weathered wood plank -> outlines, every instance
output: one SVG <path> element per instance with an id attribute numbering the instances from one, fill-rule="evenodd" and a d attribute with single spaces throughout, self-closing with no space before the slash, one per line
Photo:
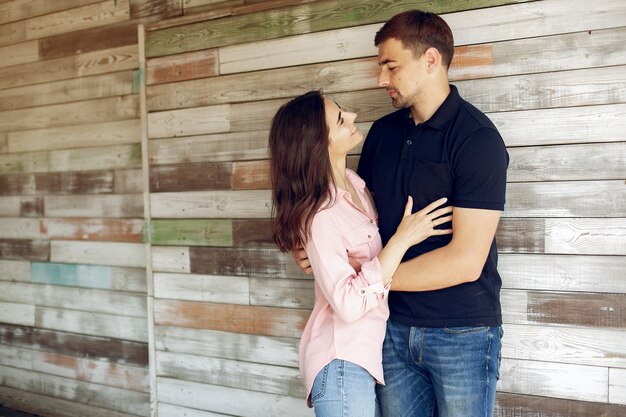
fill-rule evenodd
<path id="1" fill-rule="evenodd" d="M 213 248 L 189 247 L 190 269 L 192 273 L 233 276 L 251 276 L 273 278 L 291 278 L 310 279 L 310 276 L 305 275 L 295 262 L 290 254 L 282 253 L 275 248 L 245 249 L 241 248 Z"/>
<path id="2" fill-rule="evenodd" d="M 0 197 L 0 216 L 5 217 L 39 217 L 43 216 L 43 197 L 9 196 L 11 197 Z"/>
<path id="3" fill-rule="evenodd" d="M 133 69 L 138 67 L 137 45 L 130 45 L 115 48 L 90 52 L 74 56 L 63 57 L 54 59 L 19 65 L 19 72 L 12 67 L 0 68 L 0 88 L 14 87 L 86 76 Z"/>
<path id="4" fill-rule="evenodd" d="M 555 325 L 615 328 L 623 327 L 626 317 L 626 294 L 571 293 L 524 290 L 502 290 L 501 295 L 503 310 L 503 321 L 507 323 L 522 324 L 550 324 Z"/>
<path id="5" fill-rule="evenodd" d="M 246 132 L 230 133 L 170 139 L 151 140 L 148 151 L 151 164 L 173 164 L 243 160 L 267 158 L 267 131 L 250 131 Z"/>
<path id="6" fill-rule="evenodd" d="M 22 20 L 56 12 L 99 2 L 103 0 L 59 0 L 52 2 L 44 0 L 13 0 L 0 4 L 0 24 Z"/>
<path id="7" fill-rule="evenodd" d="M 82 195 L 48 196 L 44 197 L 45 201 L 45 215 L 49 217 L 84 217 L 91 218 L 96 217 L 119 218 L 141 218 L 143 213 L 143 200 L 141 194 L 128 194 L 126 195 Z"/>
<path id="8" fill-rule="evenodd" d="M 198 135 L 202 134 L 213 133 L 227 132 L 231 129 L 230 116 L 230 105 L 221 105 L 219 106 L 197 107 L 196 108 L 149 113 L 148 116 L 148 130 L 150 138 L 161 138 Z"/>
<path id="9" fill-rule="evenodd" d="M 10 175 L 0 175 L 0 195 L 4 196 L 17 195 L 30 195 L 35 194 L 36 190 L 35 181 L 35 176 L 32 174 L 17 174 L 13 175 L 9 174 Z"/>
<path id="10" fill-rule="evenodd" d="M 249 390 L 295 397 L 305 397 L 305 392 L 299 370 L 285 367 L 241 361 L 213 358 L 202 356 L 158 351 L 157 356 L 157 374 L 161 377 L 166 377 L 175 379 Z"/>
<path id="11" fill-rule="evenodd" d="M 49 396 L 36 394 L 17 389 L 0 386 L 0 401 L 4 405 L 11 408 L 41 415 L 48 415 L 58 417 L 72 417 L 79 416 L 102 417 L 136 417 L 136 414 L 130 414 L 118 412 L 112 410 L 95 407 L 79 403 L 69 400 L 65 400 Z"/>
<path id="12" fill-rule="evenodd" d="M 141 318 L 99 313 L 57 309 L 40 307 L 35 307 L 35 326 L 51 330 L 120 339 L 138 342 L 147 342 L 148 337 L 147 332 L 147 324 L 145 318 Z"/>
<path id="13" fill-rule="evenodd" d="M 292 308 L 312 309 L 314 304 L 315 296 L 313 280 L 293 279 L 279 279 L 257 278 L 250 277 L 249 281 L 250 291 L 250 304 L 255 305 Z"/>
<path id="14" fill-rule="evenodd" d="M 148 394 L 69 379 L 35 372 L 0 366 L 0 375 L 4 386 L 12 388 L 72 401 L 83 404 L 88 404 L 95 407 L 145 416 L 149 415 L 149 398 Z"/>
<path id="15" fill-rule="evenodd" d="M 0 301 L 7 302 L 13 302 L 51 308 L 76 310 L 99 313 L 120 315 L 143 318 L 147 317 L 146 298 L 139 294 L 129 294 L 116 291 L 97 290 L 90 288 L 76 288 L 65 286 L 45 285 L 26 283 L 6 283 L 2 284 L 3 291 L 0 295 Z"/>
<path id="16" fill-rule="evenodd" d="M 160 417 L 177 417 L 181 416 L 190 417 L 229 417 L 224 414 L 221 414 L 194 409 L 159 402 L 157 405 L 157 412 Z"/>
<path id="17" fill-rule="evenodd" d="M 269 177 L 269 160 L 263 160 L 261 161 L 237 162 L 233 163 L 233 171 L 232 188 L 238 190 L 267 189 L 271 189 L 271 181 Z"/>
<path id="18" fill-rule="evenodd" d="M 608 397 L 608 368 L 581 365 L 559 364 L 544 362 L 527 361 L 503 358 L 500 370 L 501 377 L 498 383 L 498 388 L 502 391 L 530 395 L 537 395 L 567 399 L 601 402 L 607 403 Z"/>
<path id="19" fill-rule="evenodd" d="M 131 119 L 129 120 L 113 121 L 34 130 L 28 130 L 8 133 L 8 150 L 12 153 L 46 150 L 63 149 L 138 143 L 140 139 L 140 128 L 139 119 Z"/>
<path id="20" fill-rule="evenodd" d="M 4 281 L 17 282 L 27 282 L 30 280 L 31 272 L 31 263 L 27 261 L 22 261 L 0 260 L 0 280 Z"/>
<path id="21" fill-rule="evenodd" d="M 0 130 L 22 130 L 64 126 L 76 124 L 93 123 L 139 118 L 138 99 L 134 94 L 126 96 L 96 99 L 72 103 L 59 104 L 29 109 L 19 109 L 0 112 Z"/>
<path id="22" fill-rule="evenodd" d="M 189 247 L 172 247 L 174 246 L 162 247 L 156 246 L 151 248 L 152 256 L 152 267 L 153 271 L 165 272 L 184 273 L 190 272 Z"/>
<path id="23" fill-rule="evenodd" d="M 271 198 L 269 190 L 248 190 L 246 191 L 199 191 L 180 193 L 157 193 L 150 196 L 152 218 L 269 218 L 270 214 Z"/>
<path id="24" fill-rule="evenodd" d="M 626 266 L 626 257 L 622 256 L 545 255 L 507 254 L 502 252 L 499 256 L 498 269 L 503 281 L 503 288 L 579 292 L 626 293 L 626 281 L 623 277 Z"/>
<path id="25" fill-rule="evenodd" d="M 271 228 L 271 224 L 269 220 L 233 220 L 233 246 L 238 247 L 268 247 L 275 248 L 275 245 L 272 239 Z"/>
<path id="26" fill-rule="evenodd" d="M 183 13 L 183 3 L 179 0 L 130 0 L 130 18 L 134 19 L 157 15 L 164 19 L 182 15 Z"/>
<path id="27" fill-rule="evenodd" d="M 621 369 L 609 368 L 609 402 L 615 404 L 619 404 L 626 405 L 626 369 Z"/>
<path id="28" fill-rule="evenodd" d="M 143 192 L 143 169 L 117 169 L 114 173 L 114 194 L 134 194 Z"/>
<path id="29" fill-rule="evenodd" d="M 34 40 L 17 44 L 0 47 L 0 54 L 3 58 L 2 62 L 0 62 L 0 68 L 8 67 L 37 61 L 39 58 L 38 45 L 38 41 Z"/>
<path id="30" fill-rule="evenodd" d="M 108 74 L 76 78 L 68 80 L 55 81 L 50 83 L 16 87 L 0 90 L 0 111 L 62 103 L 116 96 L 128 95 L 133 93 L 133 71 L 122 71 Z"/>
<path id="31" fill-rule="evenodd" d="M 50 244 L 50 261 L 64 263 L 74 263 L 94 265 L 102 265 L 128 267 L 145 267 L 145 249 L 143 244 L 135 243 L 109 242 L 95 242 L 85 241 L 81 242 L 71 241 L 52 241 Z"/>
<path id="32" fill-rule="evenodd" d="M 148 363 L 148 357 L 147 344 L 143 343 L 92 336 L 60 332 L 24 326 L 19 326 L 0 323 L 0 342 L 9 345 L 84 358 L 89 358 L 97 360 L 107 360 L 114 363 L 135 365 L 145 367 Z"/>
<path id="33" fill-rule="evenodd" d="M 182 219 L 177 220 L 151 220 L 149 223 L 149 235 L 150 243 L 154 245 L 177 245 L 200 246 L 232 246 L 233 242 L 232 221 L 227 219 L 220 220 L 210 219 Z"/>
<path id="34" fill-rule="evenodd" d="M 129 0 L 109 0 L 65 11 L 52 13 L 7 24 L 0 26 L 0 45 L 10 44 L 83 29 L 128 20 L 129 16 Z"/>
<path id="35" fill-rule="evenodd" d="M 580 254 L 603 255 L 624 255 L 626 251 L 626 218 L 612 218 L 610 219 L 546 219 L 545 249 L 547 253 Z"/>
<path id="36" fill-rule="evenodd" d="M 231 189 L 232 175 L 233 167 L 231 163 L 206 163 L 184 164 L 161 166 L 154 166 L 150 168 L 150 192 L 189 191 L 224 189 Z"/>
<path id="37" fill-rule="evenodd" d="M 157 379 L 157 387 L 161 402 L 214 412 L 232 414 L 244 417 L 256 417 L 262 415 L 272 416 L 313 417 L 313 411 L 307 407 L 304 399 L 233 388 L 183 381 L 162 377 Z M 237 401 L 231 401 L 237 397 Z"/>
<path id="38" fill-rule="evenodd" d="M 113 387 L 121 388 L 126 390 L 149 393 L 148 372 L 145 367 L 130 366 L 125 364 L 112 364 L 106 361 L 96 360 L 77 357 L 46 352 L 41 352 L 33 351 L 32 365 L 33 371 L 41 372 L 47 374 Z"/>
<path id="39" fill-rule="evenodd" d="M 115 291 L 134 292 L 144 293 L 146 289 L 146 274 L 144 270 L 140 268 L 129 268 L 61 263 L 41 262 L 31 262 L 31 266 L 30 282 L 41 284 L 111 290 Z"/>
<path id="40" fill-rule="evenodd" d="M 582 328 L 505 324 L 504 329 L 505 336 L 502 340 L 502 356 L 507 358 L 575 364 L 624 368 L 626 364 L 626 334 L 619 329 L 610 329 Z"/>
<path id="41" fill-rule="evenodd" d="M 623 180 L 613 181 L 564 181 L 520 183 L 508 183 L 507 188 L 506 204 L 502 217 L 626 217 L 626 187 Z M 624 158 L 624 164 L 626 168 L 626 158 L 617 155 L 616 159 Z M 622 146 L 623 150 L 622 154 L 626 154 L 626 146 Z M 588 159 L 595 159 L 591 155 Z"/>
<path id="42" fill-rule="evenodd" d="M 146 62 L 146 84 L 151 85 L 165 83 L 169 83 L 195 79 L 201 79 L 218 75 L 218 56 L 217 49 L 209 49 L 201 51 L 181 54 L 151 59 Z M 151 89 L 148 89 L 149 94 Z"/>
<path id="43" fill-rule="evenodd" d="M 305 33 L 385 21 L 398 12 L 412 8 L 427 7 L 422 2 L 408 1 L 384 1 L 370 2 L 365 5 L 357 0 L 315 2 L 308 4 L 284 8 L 277 12 L 271 10 L 219 19 L 148 32 L 146 42 L 146 52 L 148 57 L 165 55 L 220 46 L 251 42 Z M 452 6 L 447 4 L 438 5 L 428 4 L 429 11 L 443 13 L 463 8 L 482 7 L 507 3 L 503 1 L 480 1 L 462 5 L 456 4 Z M 374 31 L 367 39 L 371 43 Z"/>
<path id="44" fill-rule="evenodd" d="M 41 228 L 48 239 L 61 240 L 79 240 L 102 241 L 133 242 L 142 242 L 143 238 L 143 221 L 140 219 L 45 219 L 41 221 Z"/>
<path id="45" fill-rule="evenodd" d="M 248 305 L 250 296 L 249 291 L 248 279 L 244 277 L 201 275 L 191 274 L 154 273 L 153 277 L 154 281 L 154 297 L 179 300 L 200 301 L 218 303 L 237 304 Z"/>
<path id="46" fill-rule="evenodd" d="M 512 182 L 525 181 L 548 181 L 581 180 L 620 179 L 626 178 L 626 143 L 598 143 L 594 144 L 585 144 L 558 146 L 549 146 L 514 148 L 508 150 L 510 158 L 506 181 Z"/>
<path id="47" fill-rule="evenodd" d="M 8 134 L 4 132 L 0 132 L 0 153 L 7 153 L 8 151 Z"/>
<path id="48" fill-rule="evenodd" d="M 283 309 L 279 308 L 208 303 L 191 301 L 178 301 L 157 299 L 154 304 L 154 312 L 155 324 L 201 329 L 216 330 L 270 336 L 299 337 L 310 314 L 309 310 Z"/>
<path id="49" fill-rule="evenodd" d="M 20 218 L 0 218 L 0 239 L 21 239 L 42 240 L 46 239 L 45 233 L 40 229 L 40 222 L 38 219 Z"/>
<path id="50" fill-rule="evenodd" d="M 44 261 L 49 259 L 50 246 L 50 242 L 37 240 L 13 239 L 0 239 L 0 258 L 11 260 L 42 260 Z"/>
<path id="51" fill-rule="evenodd" d="M 495 417 L 529 417 L 527 416 L 540 417 L 546 416 L 555 417 L 621 417 L 626 411 L 626 407 L 610 404 L 569 400 L 537 396 L 531 396 L 498 392 L 496 398 Z"/>
<path id="52" fill-rule="evenodd" d="M 33 305 L 14 303 L 0 302 L 0 322 L 10 324 L 28 326 L 34 326 L 36 321 L 35 316 L 35 306 Z M 0 380 L 3 378 L 0 374 Z"/>
<path id="53" fill-rule="evenodd" d="M 498 247 L 498 251 L 504 253 L 546 253 L 545 248 L 545 221 L 541 219 L 524 219 L 502 218 L 499 223 L 496 235 L 496 239 Z"/>
<path id="54" fill-rule="evenodd" d="M 613 10 L 620 7 L 615 0 L 602 1 L 602 7 L 609 8 L 578 15 L 572 9 L 564 19 L 561 4 L 548 2 L 516 4 L 495 9 L 491 8 L 465 11 L 442 15 L 453 30 L 456 45 L 471 45 L 522 38 L 539 37 L 564 33 L 578 32 L 625 26 L 626 18 L 616 13 L 607 13 L 603 10 Z M 339 25 L 340 29 L 317 33 L 310 30 L 299 30 L 289 33 L 296 36 L 277 39 L 263 40 L 277 37 L 268 32 L 266 37 L 257 36 L 254 42 L 244 43 L 232 41 L 235 36 L 231 35 L 231 42 L 220 42 L 220 74 L 289 66 L 356 58 L 376 55 L 377 51 L 373 44 L 374 35 L 381 25 L 379 23 L 346 29 L 346 25 Z M 205 22 L 203 27 L 198 24 L 168 30 L 182 37 L 187 36 L 195 42 L 208 32 L 200 34 L 196 31 L 203 29 L 210 31 L 215 26 L 215 22 Z M 167 30 L 151 33 L 163 35 L 174 36 Z M 397 8 L 394 13 L 379 20 L 381 22 L 397 12 Z M 237 36 L 247 35 L 245 31 L 240 31 Z M 399 8 L 406 9 L 410 7 L 398 4 Z M 170 40 L 170 47 L 179 42 Z M 230 43 L 242 43 L 238 45 L 224 46 Z M 299 19 L 303 24 L 308 21 Z M 387 7 L 390 13 L 393 7 Z M 299 25 L 290 25 L 295 29 Z M 412 8 L 419 7 L 414 3 Z"/>
<path id="55" fill-rule="evenodd" d="M 113 192 L 113 181 L 114 177 L 112 171 L 81 171 L 77 172 L 55 172 L 43 174 L 34 174 L 35 186 L 35 192 L 38 194 L 96 194 L 109 193 Z M 95 165 L 94 168 L 99 168 Z"/>
<path id="56" fill-rule="evenodd" d="M 212 357 L 293 367 L 298 369 L 298 339 L 268 336 L 242 334 L 210 330 L 190 329 L 179 327 L 156 326 L 156 334 L 155 341 L 157 350 L 169 352 L 204 355 Z"/>

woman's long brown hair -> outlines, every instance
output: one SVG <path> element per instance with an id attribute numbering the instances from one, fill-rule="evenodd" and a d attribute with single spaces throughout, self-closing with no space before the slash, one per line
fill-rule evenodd
<path id="1" fill-rule="evenodd" d="M 269 136 L 270 172 L 272 187 L 272 233 L 274 242 L 282 252 L 286 252 L 302 247 L 306 242 L 313 216 L 326 203 L 330 203 L 331 194 L 330 185 L 334 182 L 328 152 L 328 129 L 325 118 L 324 99 L 319 91 L 312 91 L 295 98 L 282 106 L 273 118 Z"/>

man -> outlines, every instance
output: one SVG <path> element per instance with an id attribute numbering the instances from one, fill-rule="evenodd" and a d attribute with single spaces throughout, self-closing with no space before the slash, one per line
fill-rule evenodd
<path id="1" fill-rule="evenodd" d="M 504 204 L 508 155 L 498 131 L 485 115 L 460 97 L 456 87 L 449 85 L 448 70 L 454 51 L 452 33 L 445 21 L 435 14 L 412 10 L 394 16 L 378 31 L 375 38 L 380 69 L 378 84 L 388 92 L 393 106 L 400 109 L 374 122 L 364 144 L 358 170 L 374 197 L 378 211 L 380 232 L 384 245 L 392 236 L 402 217 L 404 203 L 410 194 L 413 198 L 415 211 L 444 196 L 454 208 L 452 236 L 435 236 L 409 249 L 393 278 L 389 299 L 390 313 L 383 349 L 383 366 L 386 385 L 377 387 L 377 394 L 383 417 L 480 417 L 493 415 L 496 382 L 499 374 L 502 329 L 499 295 L 501 280 L 497 271 L 497 254 L 494 236 Z"/>

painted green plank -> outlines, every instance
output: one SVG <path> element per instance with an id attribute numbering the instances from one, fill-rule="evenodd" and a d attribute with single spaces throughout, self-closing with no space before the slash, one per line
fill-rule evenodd
<path id="1" fill-rule="evenodd" d="M 382 22 L 402 11 L 415 8 L 438 13 L 443 13 L 516 3 L 521 1 L 493 0 L 434 1 L 422 0 L 380 0 L 365 2 L 358 0 L 330 0 L 242 15 L 234 16 L 149 32 L 146 35 L 146 57 L 154 57 L 241 43 L 276 38 L 293 35 L 361 25 Z"/>
<path id="2" fill-rule="evenodd" d="M 194 219 L 172 220 L 167 219 L 165 220 L 152 220 L 149 227 L 150 233 L 150 237 L 149 241 L 154 245 L 178 245 L 201 246 L 225 246 L 229 247 L 233 245 L 232 220 L 212 219 Z"/>

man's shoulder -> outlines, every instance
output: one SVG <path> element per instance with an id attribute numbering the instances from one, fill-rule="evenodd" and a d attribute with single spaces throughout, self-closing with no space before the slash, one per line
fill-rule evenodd
<path id="1" fill-rule="evenodd" d="M 457 124 L 469 133 L 483 129 L 489 129 L 498 132 L 497 128 L 494 123 L 490 120 L 488 116 L 468 101 L 462 100 L 459 112 L 457 118 Z"/>

